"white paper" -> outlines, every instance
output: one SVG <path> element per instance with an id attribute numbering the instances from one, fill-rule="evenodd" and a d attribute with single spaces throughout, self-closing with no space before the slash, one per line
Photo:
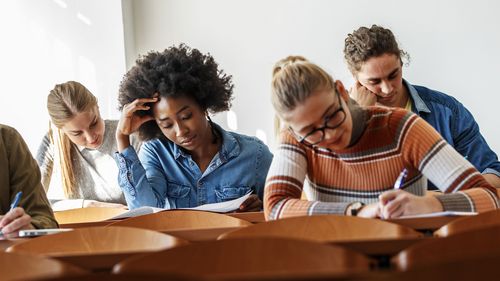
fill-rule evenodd
<path id="1" fill-rule="evenodd" d="M 450 211 L 445 211 L 441 212 L 437 212 L 424 214 L 413 215 L 403 216 L 396 219 L 401 219 L 420 218 L 436 217 L 447 216 L 470 216 L 477 215 L 477 213 L 475 212 L 468 212 Z"/>
<path id="2" fill-rule="evenodd" d="M 227 213 L 239 209 L 240 205 L 251 195 L 251 191 L 245 195 L 239 198 L 232 200 L 219 203 L 214 203 L 202 205 L 196 207 L 190 208 L 177 208 L 180 209 L 206 211 L 222 213 Z M 112 219 L 121 219 L 139 216 L 158 212 L 163 211 L 169 209 L 157 208 L 148 206 L 145 206 L 130 210 L 126 212 L 111 218 Z"/>
<path id="3" fill-rule="evenodd" d="M 126 212 L 113 217 L 110 219 L 122 219 L 126 218 L 135 217 L 143 215 L 155 213 L 161 211 L 165 210 L 167 209 L 157 208 L 148 206 L 144 206 L 134 209 L 130 210 Z"/>
<path id="4" fill-rule="evenodd" d="M 237 210 L 240 206 L 251 194 L 252 193 L 247 193 L 247 194 L 239 198 L 228 201 L 217 203 L 213 203 L 209 204 L 201 205 L 197 207 L 189 208 L 181 208 L 184 209 L 197 210 L 204 211 L 208 211 L 221 213 L 225 213 Z"/>

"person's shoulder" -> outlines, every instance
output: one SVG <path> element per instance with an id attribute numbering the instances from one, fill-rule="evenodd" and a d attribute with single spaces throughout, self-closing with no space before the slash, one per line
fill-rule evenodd
<path id="1" fill-rule="evenodd" d="M 266 146 L 266 145 L 263 141 L 256 137 L 230 131 L 226 131 L 228 135 L 229 134 L 230 135 L 239 143 L 246 146 Z"/>
<path id="2" fill-rule="evenodd" d="M 14 128 L 10 126 L 4 124 L 0 124 L 0 136 L 3 140 L 4 141 L 12 139 L 20 139 L 22 138 L 19 132 Z"/>
<path id="3" fill-rule="evenodd" d="M 450 107 L 456 106 L 460 107 L 464 107 L 463 106 L 456 98 L 452 96 L 439 91 L 422 86 L 416 85 L 412 85 L 417 91 L 421 99 L 425 102 L 435 103 Z"/>

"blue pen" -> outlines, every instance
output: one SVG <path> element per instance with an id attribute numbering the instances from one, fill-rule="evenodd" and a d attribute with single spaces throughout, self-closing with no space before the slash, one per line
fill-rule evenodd
<path id="1" fill-rule="evenodd" d="M 22 195 L 22 191 L 19 191 L 15 196 L 13 202 L 11 203 L 9 212 L 15 208 L 16 208 L 19 203 L 20 200 Z M 1 229 L 0 230 L 0 236 L 4 236 L 4 235 Z"/>
<path id="2" fill-rule="evenodd" d="M 14 200 L 10 206 L 10 210 L 8 211 L 12 210 L 17 207 L 20 201 L 22 195 L 22 191 L 19 191 L 15 196 Z"/>
<path id="3" fill-rule="evenodd" d="M 396 180 L 394 184 L 394 189 L 400 189 L 403 184 L 405 179 L 406 179 L 408 172 L 406 168 L 404 168 Z"/>

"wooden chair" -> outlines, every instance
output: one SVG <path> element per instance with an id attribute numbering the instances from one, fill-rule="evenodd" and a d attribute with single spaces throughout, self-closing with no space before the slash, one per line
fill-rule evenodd
<path id="1" fill-rule="evenodd" d="M 0 280 L 11 280 L 43 278 L 66 276 L 74 277 L 79 274 L 83 274 L 86 272 L 82 269 L 60 261 L 42 257 L 15 253 L 6 253 L 0 251 Z"/>
<path id="2" fill-rule="evenodd" d="M 116 208 L 94 207 L 88 207 L 86 208 L 80 208 L 54 212 L 55 218 L 59 224 L 85 223 L 86 222 L 97 222 L 106 220 L 123 213 L 127 211 L 122 208 Z"/>
<path id="3" fill-rule="evenodd" d="M 223 214 L 202 211 L 188 210 L 170 210 L 151 214 L 135 217 L 112 223 L 110 226 L 121 226 L 134 227 L 148 229 L 165 233 L 190 241 L 215 240 L 219 235 L 228 231 L 253 224 L 245 220 L 240 219 Z"/>
<path id="4" fill-rule="evenodd" d="M 406 270 L 416 268 L 420 268 L 435 264 L 440 264 L 453 262 L 468 261 L 481 258 L 500 257 L 500 225 L 496 225 L 471 231 L 469 231 L 443 238 L 436 238 L 421 242 L 409 247 L 401 252 L 392 259 L 392 263 L 400 270 Z"/>
<path id="5" fill-rule="evenodd" d="M 116 265 L 113 269 L 113 273 L 137 273 L 141 272 L 160 273 L 189 274 L 195 277 L 211 278 L 219 280 L 226 279 L 240 279 L 269 278 L 306 276 L 354 274 L 360 272 L 365 272 L 369 270 L 373 261 L 361 254 L 340 247 L 309 241 L 284 238 L 243 238 L 201 242 L 150 254 L 128 259 Z"/>
<path id="6" fill-rule="evenodd" d="M 472 216 L 468 216 L 461 218 L 455 220 L 445 225 L 439 229 L 434 232 L 434 235 L 440 237 L 445 237 L 459 233 L 476 230 L 479 229 L 496 225 L 500 225 L 500 209 L 482 213 Z"/>
<path id="7" fill-rule="evenodd" d="M 135 228 L 121 227 L 92 227 L 88 228 L 81 228 L 66 232 L 34 238 L 7 248 L 7 252 L 25 253 L 42 255 L 55 258 L 81 267 L 95 271 L 105 269 L 109 269 L 119 261 L 133 255 L 141 253 L 161 250 L 170 248 L 187 243 L 186 241 L 169 235 L 149 230 Z"/>
<path id="8" fill-rule="evenodd" d="M 270 237 L 283 237 L 312 240 L 326 242 L 353 241 L 361 241 L 383 239 L 412 238 L 422 237 L 423 234 L 406 227 L 376 219 L 368 219 L 357 217 L 330 215 L 321 215 L 319 216 L 314 216 L 287 218 L 253 225 L 223 234 L 219 237 L 220 239 L 263 236 Z"/>
<path id="9" fill-rule="evenodd" d="M 74 276 L 62 277 L 43 279 L 43 281 L 135 281 L 139 280 L 148 281 L 196 281 L 197 279 L 188 278 L 188 277 L 174 275 L 168 274 L 154 274 L 142 273 L 120 274 L 113 274 L 108 272 L 102 273 L 94 273 L 82 275 Z"/>

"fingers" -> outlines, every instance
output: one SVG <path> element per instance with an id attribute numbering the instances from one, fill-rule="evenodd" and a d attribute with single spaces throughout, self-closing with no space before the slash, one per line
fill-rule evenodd
<path id="1" fill-rule="evenodd" d="M 362 106 L 374 106 L 377 100 L 377 96 L 367 88 L 364 86 L 358 81 L 356 81 L 356 83 L 351 87 L 350 94 L 353 99 L 357 101 L 356 102 Z"/>
<path id="2" fill-rule="evenodd" d="M 257 195 L 253 194 L 243 202 L 240 206 L 238 211 L 247 211 L 245 212 L 252 211 L 260 211 L 260 210 L 262 207 L 262 202 L 258 197 Z"/>
<path id="3" fill-rule="evenodd" d="M 400 191 L 401 190 L 388 190 L 379 195 L 379 202 L 383 205 L 387 204 L 389 201 L 393 200 L 397 196 Z"/>
<path id="4" fill-rule="evenodd" d="M 409 203 L 411 198 L 408 192 L 400 190 L 391 190 L 383 193 L 379 196 L 379 204 L 380 208 L 381 216 L 386 219 L 392 218 L 399 217 L 406 214 L 407 209 L 411 207 Z"/>
<path id="5" fill-rule="evenodd" d="M 28 214 L 26 214 L 22 208 L 18 207 L 8 212 L 5 216 L 3 216 L 0 222 L 0 225 L 2 233 L 7 234 L 17 231 L 21 229 L 30 228 L 31 218 Z"/>
<path id="6" fill-rule="evenodd" d="M 404 212 L 403 204 L 402 200 L 399 199 L 401 198 L 395 198 L 397 199 L 391 201 L 384 206 L 381 210 L 381 215 L 386 219 L 394 218 L 397 217 L 401 216 Z"/>
<path id="7" fill-rule="evenodd" d="M 141 98 L 137 99 L 130 103 L 125 105 L 123 111 L 127 113 L 127 116 L 129 116 L 135 112 L 139 110 L 149 110 L 150 106 L 145 104 L 149 103 L 153 103 L 157 101 L 159 97 L 155 97 L 151 98 Z"/>

